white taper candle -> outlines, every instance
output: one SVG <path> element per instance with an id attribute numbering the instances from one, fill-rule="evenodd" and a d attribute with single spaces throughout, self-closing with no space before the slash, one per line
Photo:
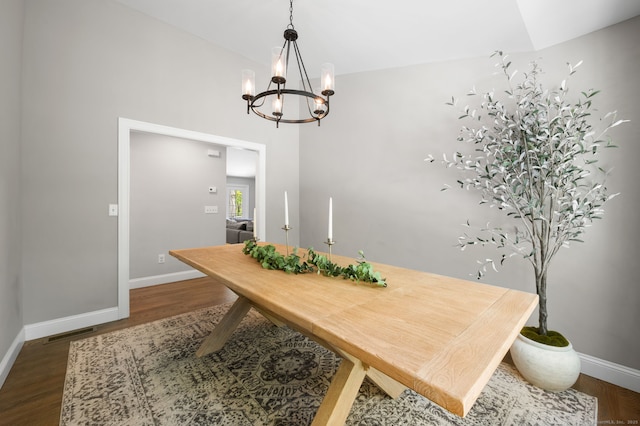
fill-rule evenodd
<path id="1" fill-rule="evenodd" d="M 288 202 L 287 191 L 285 191 L 284 195 L 285 213 L 285 226 L 288 226 L 289 224 L 288 204 Z"/>
<path id="2" fill-rule="evenodd" d="M 333 234 L 333 230 L 332 211 L 332 197 L 330 197 L 329 206 L 329 212 L 328 231 L 328 240 L 331 241 L 332 241 Z"/>

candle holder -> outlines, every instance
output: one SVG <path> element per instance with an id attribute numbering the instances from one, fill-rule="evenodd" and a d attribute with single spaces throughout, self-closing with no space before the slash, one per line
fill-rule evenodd
<path id="1" fill-rule="evenodd" d="M 287 224 L 285 224 L 282 229 L 285 231 L 286 249 L 287 256 L 289 256 L 289 246 L 288 231 L 292 228 Z"/>
<path id="2" fill-rule="evenodd" d="M 329 253 L 329 261 L 332 261 L 332 245 L 336 244 L 334 243 L 336 242 L 329 238 L 327 238 L 327 239 L 324 243 L 328 245 Z"/>

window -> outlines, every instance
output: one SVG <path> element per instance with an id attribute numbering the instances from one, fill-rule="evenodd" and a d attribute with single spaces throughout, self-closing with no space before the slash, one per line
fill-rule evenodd
<path id="1" fill-rule="evenodd" d="M 231 184 L 227 186 L 227 218 L 250 218 L 249 205 L 249 201 L 250 197 L 249 192 L 249 185 L 243 185 Z"/>

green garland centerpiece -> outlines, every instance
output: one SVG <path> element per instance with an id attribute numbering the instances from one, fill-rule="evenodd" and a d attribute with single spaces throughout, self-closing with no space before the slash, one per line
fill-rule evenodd
<path id="1" fill-rule="evenodd" d="M 287 273 L 300 274 L 314 272 L 329 277 L 342 277 L 358 283 L 363 282 L 379 287 L 387 287 L 386 279 L 381 276 L 380 272 L 374 271 L 373 266 L 365 260 L 363 252 L 359 251 L 360 257 L 355 264 L 342 267 L 332 262 L 324 255 L 317 253 L 311 248 L 307 249 L 306 261 L 297 254 L 297 248 L 293 248 L 293 253 L 286 256 L 278 253 L 273 245 L 259 245 L 253 240 L 247 240 L 244 244 L 243 253 L 254 258 L 266 269 L 281 270 Z"/>

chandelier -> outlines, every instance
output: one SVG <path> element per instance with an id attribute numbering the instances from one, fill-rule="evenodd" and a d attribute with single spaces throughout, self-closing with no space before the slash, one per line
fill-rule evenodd
<path id="1" fill-rule="evenodd" d="M 290 0 L 290 22 L 284 32 L 285 41 L 282 47 L 276 47 L 272 49 L 271 78 L 268 86 L 265 91 L 255 94 L 255 73 L 251 70 L 242 70 L 242 98 L 247 101 L 247 115 L 251 111 L 263 118 L 276 122 L 276 128 L 281 123 L 304 123 L 317 122 L 320 126 L 320 120 L 327 116 L 329 112 L 329 99 L 334 93 L 334 64 L 326 63 L 321 66 L 320 88 L 313 90 L 297 43 L 298 34 L 293 25 L 293 0 Z M 298 89 L 287 88 L 287 81 L 292 81 L 298 78 L 302 87 Z M 299 99 L 303 99 L 306 106 L 306 111 L 299 113 Z M 290 60 L 294 62 L 291 73 L 289 69 Z M 285 110 L 285 94 L 288 103 Z M 298 74 L 292 70 L 297 67 Z"/>

